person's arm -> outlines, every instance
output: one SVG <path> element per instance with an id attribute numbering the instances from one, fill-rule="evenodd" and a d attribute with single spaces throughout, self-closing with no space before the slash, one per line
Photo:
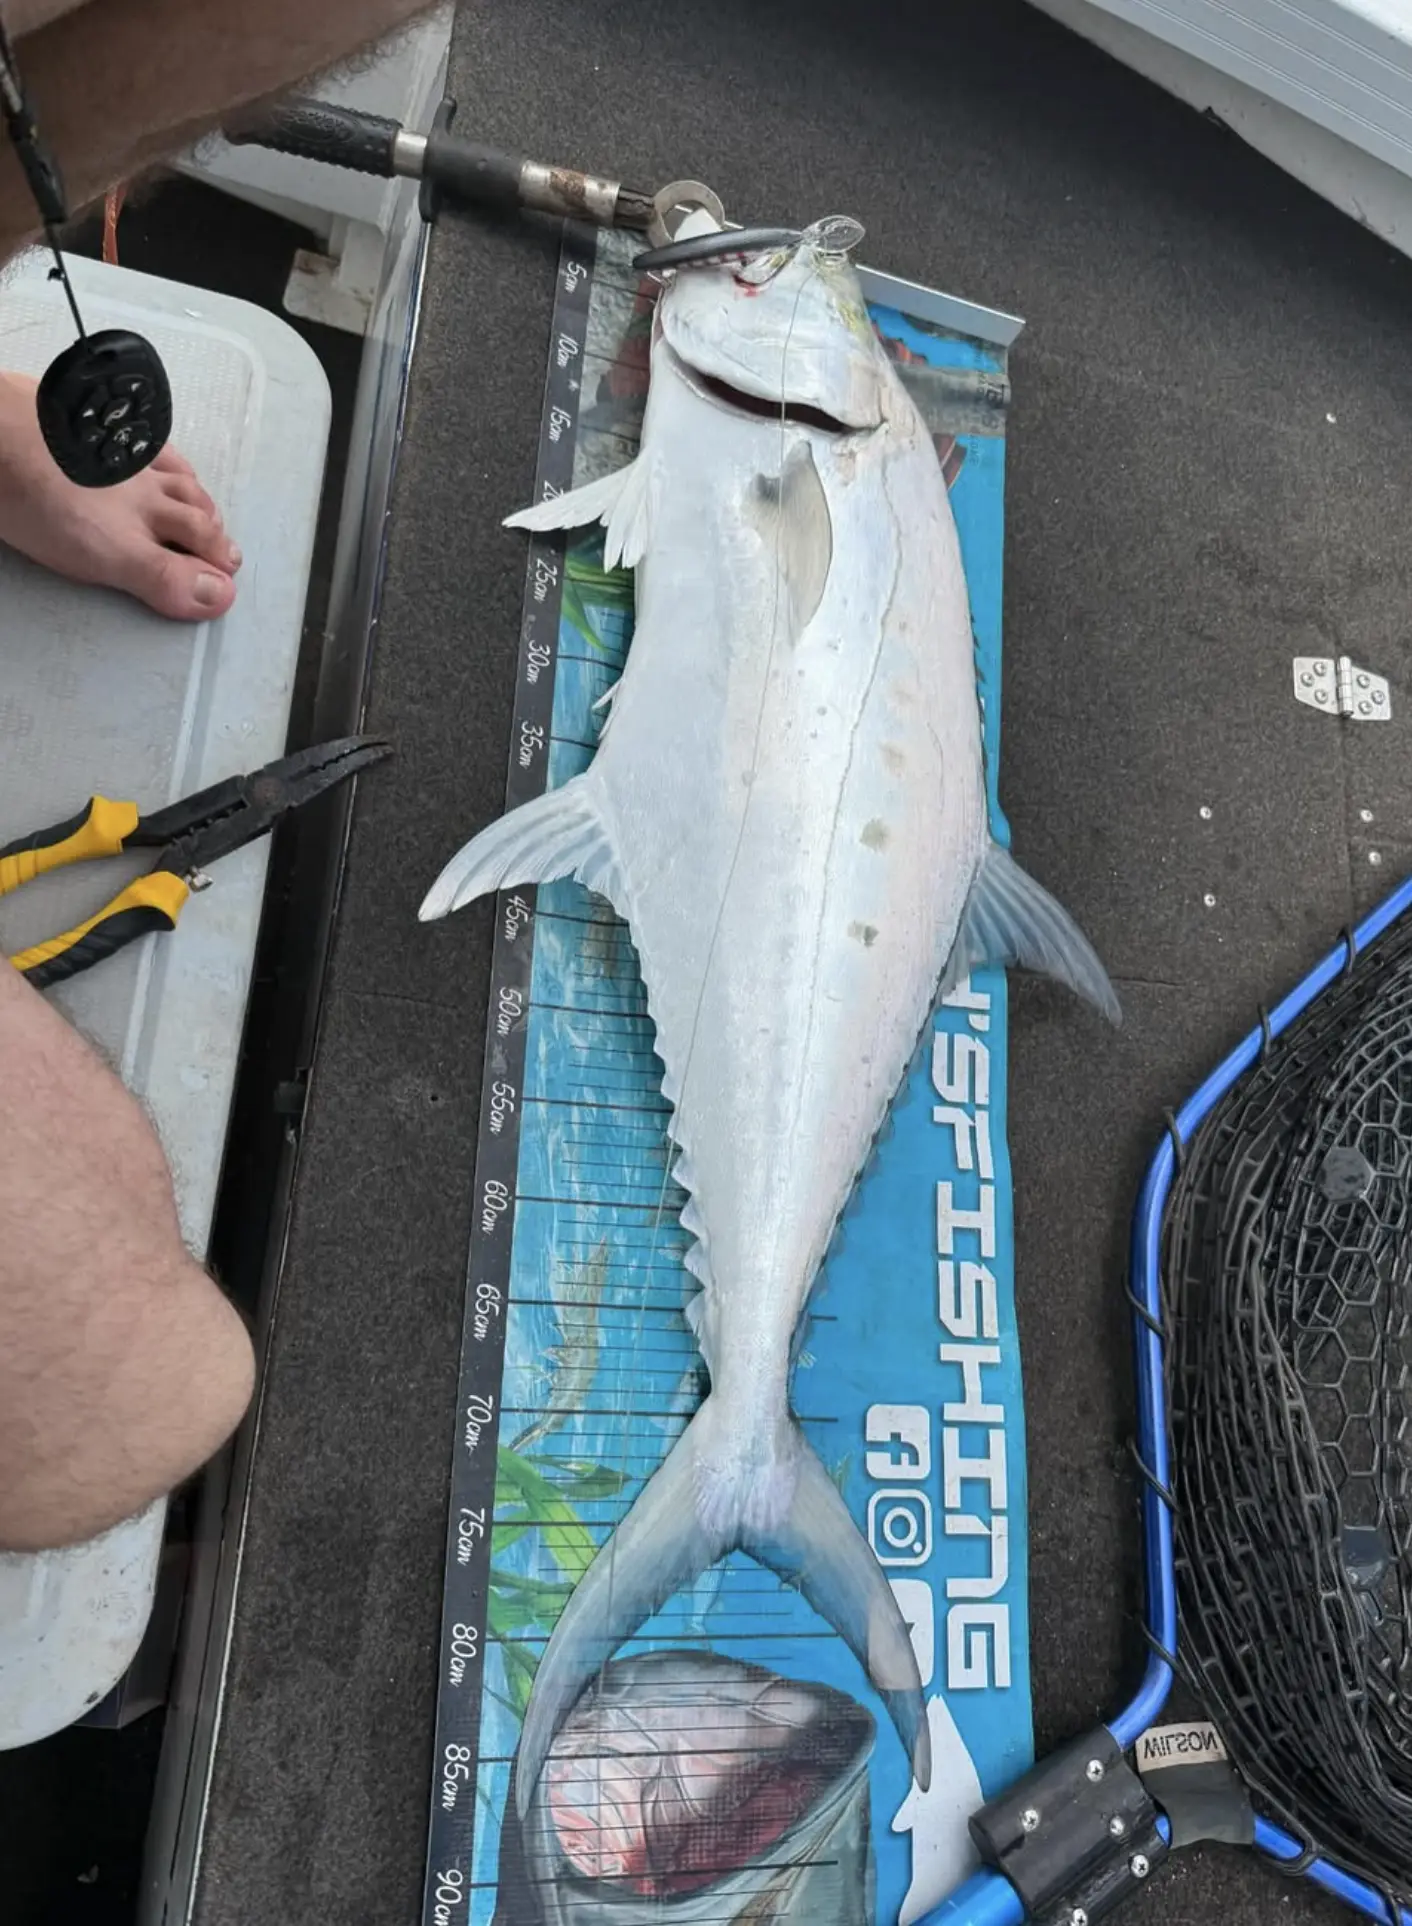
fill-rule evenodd
<path id="1" fill-rule="evenodd" d="M 131 1515 L 197 1470 L 233 1432 L 249 1401 L 253 1380 L 252 1348 L 241 1318 L 183 1247 L 168 1170 L 155 1134 L 139 1105 L 65 1021 L 0 959 L 0 1549 L 31 1550 L 80 1541 Z"/>
<path id="2" fill-rule="evenodd" d="M 164 0 L 92 0 L 68 8 L 62 0 L 21 0 L 32 21 L 48 20 L 20 38 L 15 51 L 43 140 L 58 162 L 73 211 L 190 146 L 237 109 L 284 90 L 358 54 L 427 9 L 427 0 Z M 9 143 L 0 137 L 0 263 L 36 234 L 35 211 Z"/>

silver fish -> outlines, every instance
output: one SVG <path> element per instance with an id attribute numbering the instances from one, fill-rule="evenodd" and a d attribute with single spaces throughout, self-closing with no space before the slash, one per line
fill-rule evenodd
<path id="1" fill-rule="evenodd" d="M 1058 976 L 1116 1020 L 1117 1002 L 1099 959 L 1060 907 L 989 836 L 971 622 L 957 531 L 931 436 L 874 334 L 847 255 L 809 239 L 742 272 L 733 262 L 679 269 L 657 305 L 641 451 L 628 467 L 510 518 L 529 530 L 606 524 L 605 563 L 635 568 L 636 634 L 590 769 L 485 829 L 449 863 L 421 906 L 425 921 L 503 887 L 570 876 L 607 898 L 632 930 L 656 1032 L 698 1293 L 691 1311 L 712 1389 L 577 1589 L 545 1649 L 521 1738 L 517 1797 L 523 1813 L 554 1735 L 595 1669 L 667 1599 L 736 1547 L 796 1585 L 855 1652 L 889 1709 L 925 1790 L 931 1752 L 914 1648 L 886 1577 L 789 1411 L 788 1385 L 799 1322 L 841 1213 L 942 992 L 983 961 L 1019 963 Z"/>

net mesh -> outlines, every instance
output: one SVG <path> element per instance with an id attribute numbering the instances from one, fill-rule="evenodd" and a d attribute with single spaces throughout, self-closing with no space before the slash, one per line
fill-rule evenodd
<path id="1" fill-rule="evenodd" d="M 1183 1156 L 1163 1224 L 1163 1285 L 1180 1618 L 1179 1667 L 1222 1729 L 1232 1757 L 1264 1811 L 1305 1843 L 1404 1903 L 1412 1896 L 1412 1448 L 1407 1432 L 1412 1342 L 1412 918 L 1403 918 L 1273 1041 L 1209 1116 Z"/>

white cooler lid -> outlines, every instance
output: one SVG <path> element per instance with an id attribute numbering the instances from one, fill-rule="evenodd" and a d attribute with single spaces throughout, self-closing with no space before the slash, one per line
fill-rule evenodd
<path id="1" fill-rule="evenodd" d="M 76 813 L 95 791 L 151 810 L 282 754 L 285 744 L 320 496 L 331 407 L 327 382 L 316 356 L 286 322 L 243 302 L 72 256 L 68 261 L 87 328 L 129 327 L 153 340 L 173 382 L 175 444 L 190 459 L 246 555 L 235 606 L 225 618 L 195 626 L 166 622 L 125 597 L 67 584 L 0 547 L 0 844 Z M 190 1249 L 205 1254 L 215 1205 L 262 905 L 268 838 L 220 862 L 211 888 L 191 900 L 175 933 L 145 940 L 51 994 L 115 1066 L 153 1118 L 173 1171 L 181 1224 Z M 0 1554 L 0 1748 L 25 1745 L 67 1725 L 107 1694 L 133 1659 L 150 1613 L 166 1506 L 161 1502 L 90 1544 L 43 1556 Z M 0 953 L 11 954 L 94 913 L 151 857 L 63 870 L 0 902 Z M 62 292 L 36 252 L 0 279 L 0 364 L 37 375 L 74 334 Z"/>

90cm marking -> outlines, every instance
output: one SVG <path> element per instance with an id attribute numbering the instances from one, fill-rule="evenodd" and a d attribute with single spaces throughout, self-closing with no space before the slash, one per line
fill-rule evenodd
<path id="1" fill-rule="evenodd" d="M 449 1926 L 452 1907 L 463 1903 L 465 1899 L 465 1876 L 461 1870 L 453 1867 L 437 1873 L 433 1916 L 434 1926 Z"/>

